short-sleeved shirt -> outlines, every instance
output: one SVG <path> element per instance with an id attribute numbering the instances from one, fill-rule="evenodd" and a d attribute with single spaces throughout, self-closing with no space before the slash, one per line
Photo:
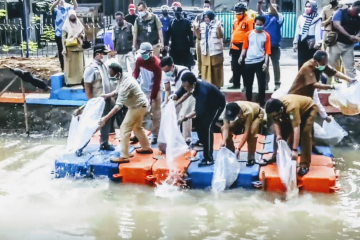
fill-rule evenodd
<path id="1" fill-rule="evenodd" d="M 252 31 L 247 33 L 243 44 L 243 49 L 247 50 L 245 61 L 246 64 L 252 64 L 259 63 L 265 60 L 265 55 L 270 55 L 271 53 L 271 42 L 269 34 L 265 31 L 263 31 L 259 33 L 254 30 Z"/>
<path id="2" fill-rule="evenodd" d="M 128 108 L 138 108 L 142 107 L 147 106 L 148 102 L 146 95 L 143 93 L 139 84 L 132 76 L 125 73 L 124 73 L 118 87 L 118 96 L 115 104 L 121 107 L 125 105 Z"/>
<path id="3" fill-rule="evenodd" d="M 324 7 L 322 13 L 322 21 L 324 21 L 328 20 L 339 7 L 338 6 L 333 8 L 332 5 L 328 5 Z M 329 23 L 325 26 L 325 30 L 327 31 L 331 31 L 332 29 L 331 22 Z"/>
<path id="4" fill-rule="evenodd" d="M 319 82 L 322 73 L 324 73 L 329 77 L 330 77 L 334 76 L 337 72 L 336 70 L 331 67 L 332 66 L 327 65 L 323 71 L 318 70 L 317 65 L 318 65 L 314 59 L 311 59 L 305 63 L 301 68 L 298 73 L 288 93 L 291 94 L 295 94 L 310 97 L 312 98 L 314 94 L 315 87 L 314 86 L 315 83 Z"/>
<path id="5" fill-rule="evenodd" d="M 173 82 L 175 83 L 175 91 L 176 91 L 181 87 L 182 83 L 181 78 L 184 73 L 189 72 L 189 69 L 186 67 L 179 65 L 175 65 L 176 71 L 176 75 L 173 77 L 169 77 L 165 76 L 163 83 L 165 84 Z"/>
<path id="6" fill-rule="evenodd" d="M 236 101 L 236 105 L 237 103 L 241 109 L 242 115 L 243 116 L 239 117 L 237 121 L 244 126 L 247 123 L 245 122 L 250 122 L 252 123 L 258 116 L 260 112 L 260 106 L 256 103 L 245 101 Z"/>
<path id="7" fill-rule="evenodd" d="M 158 30 L 162 29 L 162 24 L 160 20 L 157 15 L 152 14 L 153 13 L 148 13 L 148 15 L 144 20 L 146 21 L 151 20 L 152 16 L 154 15 L 155 17 L 155 22 Z M 134 26 L 134 33 L 137 33 L 138 32 L 138 28 L 137 21 L 135 21 Z M 139 16 L 138 18 L 140 18 Z"/>
<path id="8" fill-rule="evenodd" d="M 293 94 L 289 94 L 279 98 L 279 100 L 283 103 L 285 110 L 284 109 L 284 114 L 282 118 L 283 121 L 290 120 L 292 124 L 293 128 L 301 124 L 301 119 L 311 108 L 315 106 L 315 104 L 312 99 L 313 98 Z"/>
<path id="9" fill-rule="evenodd" d="M 55 34 L 57 37 L 61 37 L 62 35 L 62 28 L 65 21 L 68 15 L 68 11 L 72 9 L 73 9 L 73 5 L 69 4 L 64 2 L 64 5 L 60 7 L 59 6 L 54 9 L 55 13 L 56 13 L 55 26 Z"/>
<path id="10" fill-rule="evenodd" d="M 348 9 L 338 9 L 334 14 L 332 22 L 333 21 L 340 21 L 342 26 L 348 34 L 352 35 L 356 35 L 359 33 L 360 27 L 360 16 L 352 17 L 350 14 Z M 341 33 L 339 33 L 338 36 L 337 41 L 346 44 L 354 44 L 349 38 Z"/>
<path id="11" fill-rule="evenodd" d="M 94 60 L 93 63 L 85 68 L 83 76 L 84 82 L 84 83 L 88 83 L 92 84 L 96 81 L 95 80 L 101 79 L 102 85 L 101 83 L 100 88 L 103 88 L 102 93 L 108 93 L 111 91 L 110 82 L 108 78 L 108 70 L 105 64 L 99 63 L 98 62 Z M 92 66 L 93 64 L 97 66 L 98 67 L 94 68 Z M 103 79 L 102 76 L 103 75 L 106 79 Z M 105 77 L 104 74 L 107 74 Z M 102 71 L 102 73 L 99 72 Z"/>

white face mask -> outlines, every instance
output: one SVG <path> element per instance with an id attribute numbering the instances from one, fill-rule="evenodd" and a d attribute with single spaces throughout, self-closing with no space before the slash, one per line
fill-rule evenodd
<path id="1" fill-rule="evenodd" d="M 102 63 L 105 63 L 108 58 L 108 56 L 107 55 L 103 55 L 103 58 L 101 60 Z"/>

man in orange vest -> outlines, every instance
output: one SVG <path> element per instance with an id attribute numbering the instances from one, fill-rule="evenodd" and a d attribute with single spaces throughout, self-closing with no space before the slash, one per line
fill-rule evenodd
<path id="1" fill-rule="evenodd" d="M 240 2 L 235 5 L 233 9 L 236 14 L 236 19 L 234 20 L 234 24 L 232 33 L 230 55 L 231 53 L 231 65 L 233 73 L 233 85 L 227 89 L 240 89 L 240 79 L 243 74 L 243 68 L 244 64 L 239 65 L 238 60 L 241 54 L 242 48 L 243 43 L 247 32 L 248 32 L 254 29 L 254 21 L 251 17 L 246 14 L 247 7 L 244 3 Z"/>

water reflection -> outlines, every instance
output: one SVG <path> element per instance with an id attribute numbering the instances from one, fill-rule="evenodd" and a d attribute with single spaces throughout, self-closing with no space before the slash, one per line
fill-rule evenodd
<path id="1" fill-rule="evenodd" d="M 330 195 L 301 193 L 298 198 L 287 201 L 282 200 L 283 196 L 273 193 L 258 191 L 232 190 L 219 194 L 212 193 L 208 191 L 188 190 L 181 192 L 134 185 L 113 183 L 105 179 L 54 179 L 51 173 L 54 159 L 62 153 L 66 140 L 55 138 L 25 138 L 17 136 L 1 136 L 0 144 L 0 239 L 152 239 L 288 239 L 353 239 L 360 238 L 360 196 L 359 192 L 360 180 L 360 166 L 359 151 L 351 149 L 335 149 L 337 168 L 341 170 L 340 182 L 342 189 L 339 193 Z"/>

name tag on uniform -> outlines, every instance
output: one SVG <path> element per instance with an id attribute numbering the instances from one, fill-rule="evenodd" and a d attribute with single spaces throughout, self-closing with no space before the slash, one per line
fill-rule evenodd
<path id="1" fill-rule="evenodd" d="M 150 34 L 151 31 L 151 27 L 152 26 L 148 25 L 147 29 Z"/>

